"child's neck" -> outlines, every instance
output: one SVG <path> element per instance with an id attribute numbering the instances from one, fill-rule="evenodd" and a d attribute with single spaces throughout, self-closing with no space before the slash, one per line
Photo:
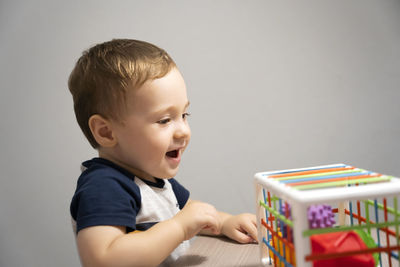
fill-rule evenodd
<path id="1" fill-rule="evenodd" d="M 108 160 L 121 167 L 125 169 L 133 174 L 137 177 L 142 179 L 148 181 L 155 183 L 157 182 L 155 178 L 144 172 L 137 169 L 130 165 L 125 163 L 122 161 L 117 157 L 111 153 L 108 152 L 103 149 L 98 149 L 98 153 L 99 157 Z"/>

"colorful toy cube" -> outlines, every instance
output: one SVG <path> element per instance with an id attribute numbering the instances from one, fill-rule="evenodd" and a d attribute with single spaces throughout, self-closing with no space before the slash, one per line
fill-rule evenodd
<path id="1" fill-rule="evenodd" d="M 272 264 L 276 266 L 316 266 L 391 266 L 399 266 L 400 236 L 400 179 L 392 176 L 385 175 L 344 164 L 334 164 L 307 168 L 257 173 L 255 179 L 258 235 L 261 261 L 265 264 Z"/>

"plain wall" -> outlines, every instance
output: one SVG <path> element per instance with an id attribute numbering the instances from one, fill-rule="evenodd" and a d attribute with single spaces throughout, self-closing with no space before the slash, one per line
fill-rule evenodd
<path id="1" fill-rule="evenodd" d="M 116 38 L 131 38 L 149 41 L 167 50 L 176 61 L 187 83 L 192 115 L 190 119 L 193 135 L 177 177 L 191 192 L 191 198 L 206 201 L 229 213 L 254 212 L 253 176 L 255 172 L 342 162 L 388 174 L 399 176 L 400 124 L 400 2 L 383 0 L 297 1 L 115 1 L 27 1 L 1 0 L 0 5 L 0 110 L 1 114 L 0 247 L 0 266 L 80 266 L 70 223 L 69 204 L 75 188 L 81 162 L 96 155 L 84 138 L 75 120 L 70 93 L 67 88 L 67 78 L 81 52 L 96 43 Z"/>

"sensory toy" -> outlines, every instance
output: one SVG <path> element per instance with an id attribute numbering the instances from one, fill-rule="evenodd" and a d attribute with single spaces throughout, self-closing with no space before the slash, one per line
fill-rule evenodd
<path id="1" fill-rule="evenodd" d="M 390 266 L 399 266 L 400 238 L 400 179 L 344 164 L 334 164 L 314 167 L 257 173 L 255 179 L 258 237 L 261 260 L 263 264 L 270 264 L 281 267 L 326 266 Z"/>

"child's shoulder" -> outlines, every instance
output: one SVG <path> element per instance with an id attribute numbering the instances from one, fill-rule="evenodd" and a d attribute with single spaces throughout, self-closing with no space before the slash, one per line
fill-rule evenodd
<path id="1" fill-rule="evenodd" d="M 134 181 L 135 176 L 121 167 L 114 163 L 106 159 L 102 158 L 94 158 L 83 162 L 81 168 L 82 172 L 79 179 L 85 180 L 89 178 L 96 180 L 104 180 L 104 178 L 119 179 Z"/>
<path id="2" fill-rule="evenodd" d="M 141 199 L 140 190 L 128 174 L 124 173 L 107 161 L 103 159 L 96 158 L 83 163 L 83 171 L 78 180 L 76 190 L 71 200 L 70 209 L 71 216 L 76 225 L 76 232 L 87 227 L 101 225 L 119 225 L 134 229 L 135 215 L 139 212 L 141 205 Z"/>
<path id="3" fill-rule="evenodd" d="M 135 195 L 140 194 L 139 189 L 135 181 L 135 176 L 120 167 L 112 162 L 102 158 L 93 158 L 93 159 L 83 162 L 81 167 L 82 171 L 77 183 L 76 193 L 81 192 L 114 192 L 126 192 Z"/>

